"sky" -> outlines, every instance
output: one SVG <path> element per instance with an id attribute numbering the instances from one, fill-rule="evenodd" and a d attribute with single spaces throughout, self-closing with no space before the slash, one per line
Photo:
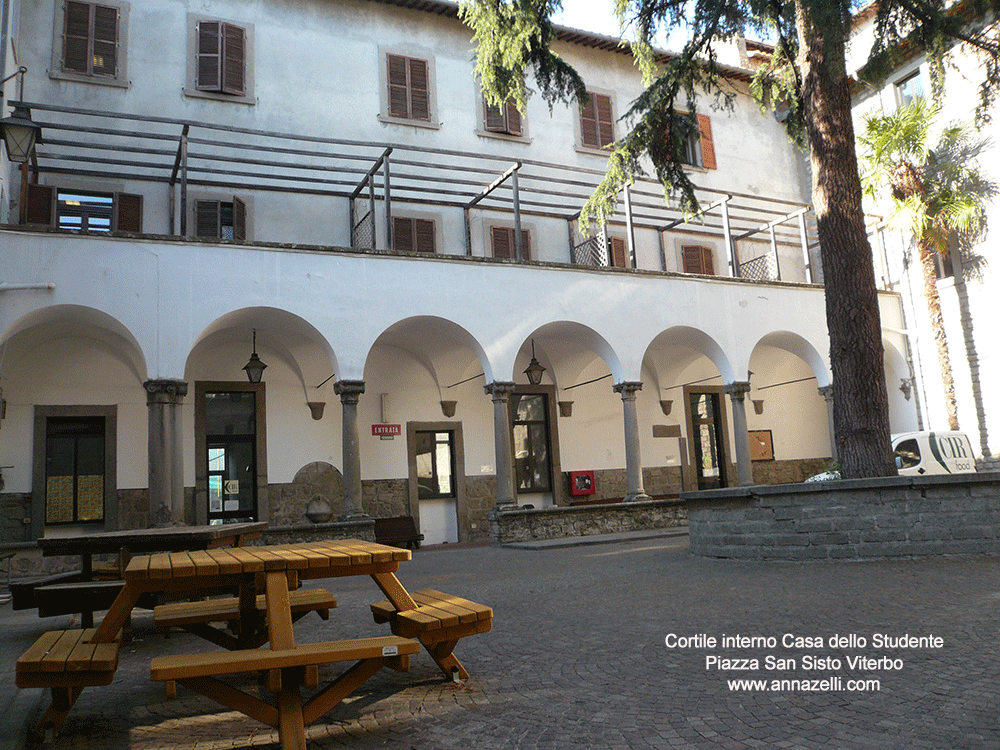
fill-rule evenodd
<path id="1" fill-rule="evenodd" d="M 615 37 L 619 36 L 620 30 L 619 23 L 613 11 L 613 0 L 563 0 L 563 10 L 561 15 L 556 17 L 556 22 L 569 27 Z M 668 40 L 661 35 L 657 40 L 656 46 L 673 50 L 679 50 L 685 41 L 683 33 L 676 33 Z"/>

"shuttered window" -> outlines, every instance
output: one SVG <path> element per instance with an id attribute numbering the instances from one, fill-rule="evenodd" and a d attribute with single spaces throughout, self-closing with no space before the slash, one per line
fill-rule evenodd
<path id="1" fill-rule="evenodd" d="M 682 252 L 683 272 L 688 273 L 706 275 L 715 275 L 711 248 L 698 246 L 682 246 Z"/>
<path id="2" fill-rule="evenodd" d="M 88 232 L 115 232 L 142 233 L 143 199 L 141 195 L 124 193 L 102 193 L 60 189 L 50 186 L 30 184 L 27 191 L 26 222 L 30 224 L 78 230 Z"/>
<path id="3" fill-rule="evenodd" d="M 245 202 L 234 196 L 232 202 L 211 200 L 199 200 L 195 202 L 195 236 L 204 239 L 217 239 L 242 241 L 246 239 L 247 210 Z"/>
<path id="4" fill-rule="evenodd" d="M 485 117 L 484 121 L 485 131 L 518 136 L 523 135 L 523 127 L 522 116 L 514 102 L 508 102 L 501 107 L 487 104 L 484 99 Z"/>
<path id="5" fill-rule="evenodd" d="M 242 96 L 246 93 L 247 34 L 244 28 L 233 24 L 216 21 L 199 21 L 196 28 L 197 43 L 196 88 L 200 91 L 207 91 Z"/>
<path id="6" fill-rule="evenodd" d="M 431 120 L 430 104 L 429 63 L 425 60 L 390 54 L 386 54 L 388 94 L 388 116 L 404 119 L 427 121 Z"/>
<path id="7" fill-rule="evenodd" d="M 611 237 L 609 240 L 609 258 L 611 266 L 621 268 L 629 268 L 627 249 L 627 244 L 625 240 L 617 237 Z"/>
<path id="8" fill-rule="evenodd" d="M 516 260 L 515 229 L 503 227 L 491 227 L 491 236 L 492 254 L 495 258 Z M 521 229 L 521 239 L 523 260 L 531 260 L 530 234 L 527 230 Z"/>
<path id="9" fill-rule="evenodd" d="M 697 117 L 700 140 L 701 160 L 701 166 L 707 169 L 717 169 L 717 163 L 716 159 L 710 117 L 700 114 Z"/>
<path id="10" fill-rule="evenodd" d="M 590 148 L 604 148 L 613 142 L 613 116 L 610 96 L 588 92 L 590 101 L 582 108 L 580 121 L 582 146 Z"/>
<path id="11" fill-rule="evenodd" d="M 63 71 L 91 76 L 115 77 L 118 73 L 119 11 L 117 7 L 69 0 L 66 4 L 63 31 L 63 46 L 62 67 Z"/>
<path id="12" fill-rule="evenodd" d="M 435 229 L 433 220 L 393 217 L 393 251 L 400 252 L 435 253 Z"/>

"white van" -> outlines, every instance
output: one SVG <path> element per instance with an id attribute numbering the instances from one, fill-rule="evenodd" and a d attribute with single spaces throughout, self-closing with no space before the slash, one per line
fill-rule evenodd
<path id="1" fill-rule="evenodd" d="M 936 475 L 975 472 L 975 460 L 970 441 L 964 433 L 949 431 L 924 431 L 903 433 L 892 435 L 892 445 L 899 475 Z"/>

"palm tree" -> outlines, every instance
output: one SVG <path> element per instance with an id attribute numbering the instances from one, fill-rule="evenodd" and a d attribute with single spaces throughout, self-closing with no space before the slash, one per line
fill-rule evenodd
<path id="1" fill-rule="evenodd" d="M 949 429 L 958 430 L 957 409 L 951 363 L 937 286 L 936 255 L 945 256 L 956 249 L 962 262 L 960 272 L 970 275 L 985 262 L 972 249 L 983 238 L 986 228 L 986 204 L 997 192 L 997 185 L 979 173 L 977 161 L 979 155 L 989 144 L 988 140 L 977 136 L 965 125 L 953 124 L 942 130 L 936 143 L 930 147 L 931 129 L 940 109 L 921 98 L 889 115 L 870 115 L 865 118 L 863 135 L 859 137 L 862 153 L 862 185 L 866 194 L 876 199 L 888 191 L 892 206 L 890 225 L 911 235 L 917 248 L 923 279 L 923 284 L 943 382 Z"/>

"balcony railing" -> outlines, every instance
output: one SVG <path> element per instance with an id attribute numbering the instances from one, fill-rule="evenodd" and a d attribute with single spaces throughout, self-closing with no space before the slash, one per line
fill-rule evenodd
<path id="1" fill-rule="evenodd" d="M 46 134 L 32 167 L 37 173 L 64 174 L 112 180 L 166 184 L 171 201 L 170 233 L 186 237 L 188 189 L 194 186 L 252 192 L 275 191 L 346 199 L 352 247 L 391 250 L 393 208 L 403 203 L 463 210 L 466 229 L 465 252 L 472 255 L 470 223 L 474 212 L 509 215 L 518 229 L 523 216 L 566 220 L 568 232 L 565 262 L 594 267 L 610 266 L 607 230 L 594 236 L 581 236 L 577 225 L 580 209 L 604 176 L 600 170 L 478 153 L 275 132 L 187 120 L 80 109 L 26 102 Z M 718 243 L 725 255 L 715 273 L 757 280 L 782 280 L 779 256 L 800 255 L 806 274 L 788 280 L 813 281 L 811 258 L 818 243 L 804 203 L 700 187 L 695 190 L 702 209 L 696 216 L 685 216 L 678 206 L 664 200 L 660 184 L 640 179 L 626 190 L 609 220 L 610 231 L 627 236 L 629 265 L 634 267 L 636 232 L 654 230 L 660 239 L 661 270 L 668 270 L 663 235 L 681 231 L 685 237 L 703 237 Z"/>

